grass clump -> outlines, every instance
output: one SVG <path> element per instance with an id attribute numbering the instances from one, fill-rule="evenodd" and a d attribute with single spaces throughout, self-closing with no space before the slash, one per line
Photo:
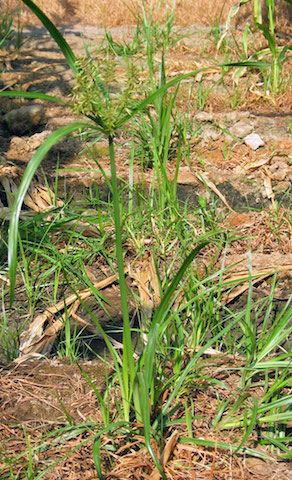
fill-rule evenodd
<path id="1" fill-rule="evenodd" d="M 144 43 L 137 42 L 137 51 L 143 44 L 149 76 L 143 84 L 135 62 L 125 44 L 117 45 L 108 34 L 107 40 L 112 53 L 103 66 L 85 48 L 85 58 L 78 59 L 57 28 L 31 0 L 24 0 L 54 38 L 76 78 L 69 105 L 82 120 L 57 130 L 48 137 L 33 156 L 24 175 L 12 209 L 8 243 L 11 306 L 18 286 L 16 272 L 20 271 L 31 318 L 42 307 L 47 323 L 59 321 L 64 331 L 57 353 L 78 364 L 82 340 L 91 348 L 89 340 L 81 338 L 85 330 L 70 326 L 70 317 L 82 320 L 77 311 L 80 305 L 90 319 L 90 325 L 104 342 L 109 355 L 104 360 L 106 367 L 104 391 L 98 388 L 80 363 L 79 368 L 96 397 L 100 413 L 99 420 L 76 425 L 62 399 L 58 397 L 59 405 L 69 424 L 43 436 L 40 445 L 32 445 L 25 430 L 26 454 L 26 478 L 43 478 L 77 448 L 90 443 L 97 476 L 103 479 L 102 455 L 119 454 L 122 438 L 131 443 L 137 437 L 139 448 L 143 442 L 160 476 L 167 479 L 164 457 L 159 458 L 170 435 L 180 447 L 185 444 L 216 448 L 217 440 L 201 438 L 195 421 L 206 417 L 206 410 L 196 415 L 197 392 L 212 390 L 217 403 L 209 426 L 212 432 L 238 429 L 235 436 L 219 443 L 220 449 L 267 459 L 270 454 L 257 451 L 253 443 L 274 445 L 285 458 L 289 457 L 289 422 L 291 418 L 291 353 L 284 340 L 291 335 L 291 298 L 274 318 L 274 279 L 269 298 L 253 301 L 254 282 L 263 275 L 252 271 L 250 258 L 248 274 L 234 278 L 229 275 L 231 267 L 225 265 L 227 247 L 235 237 L 217 226 L 219 214 L 212 196 L 208 200 L 198 194 L 198 206 L 181 208 L 177 196 L 177 181 L 180 163 L 187 148 L 187 124 L 176 103 L 182 81 L 195 77 L 201 69 L 168 80 L 165 65 L 169 48 L 175 5 L 170 12 L 166 1 L 167 21 L 161 43 L 144 7 L 142 25 Z M 80 205 L 67 204 L 38 215 L 24 223 L 19 220 L 23 201 L 36 170 L 55 143 L 73 132 L 82 135 L 89 143 L 87 149 L 106 179 L 111 201 L 102 204 L 98 190 Z M 90 276 L 90 268 L 98 264 L 101 272 L 111 273 L 119 287 L 121 323 L 109 332 L 85 301 L 84 293 L 91 295 L 107 315 L 110 304 Z M 125 190 L 116 172 L 116 141 L 130 124 L 130 153 L 129 184 Z M 151 183 L 134 186 L 133 174 L 137 137 L 141 140 L 141 155 L 150 155 L 154 173 Z M 37 457 L 45 447 L 81 436 L 83 441 L 60 458 L 44 465 L 38 465 Z M 247 293 L 246 303 L 242 309 L 234 313 L 225 297 L 243 284 Z M 13 357 L 19 330 L 10 339 L 6 310 L 0 336 L 8 357 Z M 97 141 L 107 139 L 110 176 L 106 174 L 95 155 Z M 2 95 L 49 100 L 63 104 L 62 100 L 37 92 L 1 92 Z M 5 461 L 1 474 L 13 478 L 13 463 L 19 466 L 22 456 L 15 455 Z M 235 64 L 229 63 L 220 67 L 263 67 L 262 63 L 244 60 Z M 174 177 L 169 179 L 167 169 L 171 153 L 175 160 Z M 143 284 L 141 270 L 136 269 L 135 261 L 148 269 L 148 276 Z M 116 82 L 116 68 L 123 64 L 123 82 Z M 138 312 L 135 326 L 130 310 L 131 302 L 135 303 Z M 134 292 L 130 294 L 126 274 L 136 282 Z M 206 99 L 200 82 L 201 94 L 198 106 L 204 108 Z M 58 310 L 48 310 L 47 303 L 63 303 Z M 217 365 L 228 356 L 235 359 L 232 364 Z M 218 378 L 212 369 L 215 365 L 226 377 Z M 234 384 L 227 381 L 235 372 L 237 376 Z M 158 67 L 155 57 L 158 48 L 161 60 Z M 74 307 L 68 300 L 68 292 L 74 296 Z M 185 426 L 181 436 L 176 429 Z M 120 333 L 118 341 L 112 337 Z"/>
<path id="2" fill-rule="evenodd" d="M 21 10 L 19 6 L 13 9 L 9 5 L 5 5 L 2 0 L 0 3 L 0 49 L 3 49 L 9 45 L 14 47 L 18 52 L 23 44 L 23 30 L 21 18 Z"/>

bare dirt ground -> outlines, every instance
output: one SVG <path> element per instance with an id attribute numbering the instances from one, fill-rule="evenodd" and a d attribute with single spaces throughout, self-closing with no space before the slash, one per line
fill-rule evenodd
<path id="1" fill-rule="evenodd" d="M 292 265 L 292 232 L 289 220 L 292 174 L 292 151 L 291 124 L 292 91 L 289 86 L 273 100 L 255 89 L 247 89 L 239 106 L 233 109 L 223 92 L 211 92 L 203 109 L 209 116 L 203 117 L 195 104 L 192 113 L 193 122 L 200 125 L 200 135 L 192 142 L 190 166 L 182 164 L 178 180 L 181 199 L 191 196 L 196 205 L 196 191 L 206 191 L 197 173 L 202 173 L 210 186 L 214 184 L 231 209 L 222 227 L 245 233 L 253 239 L 234 242 L 228 256 L 230 264 L 243 259 L 250 244 L 253 254 L 254 268 L 285 266 Z M 27 457 L 27 433 L 31 446 L 35 447 L 33 460 L 43 467 L 69 454 L 43 478 L 50 480 L 97 479 L 92 456 L 92 441 L 88 438 L 97 433 L 93 424 L 101 420 L 94 394 L 77 367 L 55 359 L 19 364 L 19 366 L 3 365 L 0 371 L 1 394 L 0 437 L 5 446 L 5 456 L 12 459 L 20 473 L 16 478 L 23 478 L 23 462 Z M 47 33 L 26 13 L 24 18 L 29 24 L 24 31 L 25 42 L 20 52 L 1 52 L 0 61 L 5 70 L 1 75 L 1 87 L 43 92 L 68 99 L 73 79 L 62 57 Z M 230 457 L 220 446 L 216 449 L 176 443 L 172 450 L 172 456 L 166 466 L 166 473 L 173 479 L 258 479 L 290 480 L 292 475 L 291 463 L 267 461 L 239 456 Z M 111 27 L 112 36 L 117 40 L 130 36 L 133 19 L 123 2 L 99 1 L 65 1 L 39 2 L 40 6 L 62 27 L 62 31 L 73 50 L 81 53 L 83 46 L 81 32 L 89 43 L 98 43 L 104 35 L 104 26 Z M 210 43 L 209 21 L 220 13 L 220 2 L 188 2 L 178 2 L 177 24 L 188 27 L 186 31 L 190 36 L 180 42 L 170 54 L 167 66 L 168 76 L 194 70 L 204 62 L 201 55 L 203 44 L 208 55 L 215 54 L 214 44 Z M 45 102 L 46 123 L 44 127 L 28 136 L 9 135 L 4 121 L 0 121 L 0 153 L 4 159 L 22 167 L 27 163 L 36 149 L 51 131 L 74 120 L 71 111 Z M 103 178 L 96 170 L 96 165 L 85 155 L 78 155 L 83 145 L 70 139 L 57 146 L 45 161 L 44 169 L 49 179 L 54 180 L 56 158 L 60 163 L 59 177 L 70 184 L 73 189 L 87 188 L 93 181 L 101 183 Z M 131 445 L 120 440 L 120 455 L 110 453 L 102 459 L 106 479 L 152 479 L 154 465 L 145 451 L 137 451 L 138 436 L 134 437 Z M 212 385 L 194 383 L 194 401 L 197 419 L 194 425 L 196 436 L 224 443 L 233 442 L 239 432 L 231 431 L 230 437 L 211 430 L 211 423 L 217 408 L 217 399 Z M 227 131 L 239 120 L 247 121 L 264 141 L 264 146 L 254 152 L 241 141 L 237 146 Z M 61 427 L 68 422 L 68 415 L 72 425 L 89 422 L 91 426 L 77 434 L 61 436 L 52 444 L 44 446 L 43 439 L 57 424 Z M 209 365 L 206 358 L 206 376 L 227 382 L 232 392 L 236 389 L 239 379 L 235 374 L 227 380 L 223 375 L 226 363 L 236 366 L 241 359 L 225 359 L 218 365 Z M 103 367 L 96 361 L 82 363 L 83 368 L 99 388 L 103 387 Z M 126 163 L 129 153 L 120 143 L 118 150 L 118 172 L 121 177 L 128 178 L 128 167 Z M 291 281 L 286 269 L 282 284 L 276 293 L 283 301 L 291 291 Z M 99 143 L 99 162 L 108 171 L 107 144 Z M 19 102 L 0 99 L 1 117 Z M 273 202 L 284 198 L 289 199 L 281 205 L 277 217 L 273 212 Z M 177 430 L 180 436 L 186 436 L 179 423 L 167 433 L 168 438 Z M 290 35 L 286 14 L 279 24 Z M 227 1 L 222 19 L 226 16 L 229 6 L 237 2 Z M 86 168 L 87 172 L 69 172 L 65 169 Z M 216 71 L 209 74 L 208 82 L 216 81 Z M 174 167 L 170 162 L 168 175 L 173 175 Z M 152 178 L 151 170 L 145 174 L 146 181 Z M 138 164 L 134 180 L 139 181 Z M 226 394 L 222 389 L 219 393 L 222 401 Z M 184 414 L 178 411 L 175 420 Z M 154 449 L 159 453 L 159 446 L 154 444 Z M 272 186 L 272 193 L 267 187 L 267 183 Z M 226 158 L 226 145 L 230 147 Z M 253 447 L 253 437 L 248 446 Z M 109 440 L 104 436 L 103 445 Z M 292 66 L 287 63 L 286 72 Z M 203 9 L 204 15 L 197 15 Z"/>
<path id="2" fill-rule="evenodd" d="M 37 360 L 22 364 L 17 367 L 6 366 L 1 369 L 0 383 L 1 389 L 0 442 L 4 442 L 3 459 L 13 458 L 13 469 L 21 472 L 27 449 L 26 431 L 33 453 L 34 462 L 43 469 L 56 461 L 56 466 L 43 477 L 48 480 L 63 480 L 97 479 L 92 454 L 93 437 L 97 434 L 102 420 L 96 397 L 93 390 L 77 367 L 60 360 Z M 235 429 L 228 433 L 211 430 L 211 423 L 217 412 L 219 395 L 221 402 L 228 398 L 229 391 L 219 385 L 215 386 L 207 380 L 193 379 L 193 397 L 195 408 L 195 417 L 193 421 L 193 428 L 196 437 L 216 442 L 219 447 L 213 448 L 174 442 L 171 448 L 171 456 L 164 469 L 168 478 L 194 480 L 212 479 L 217 480 L 261 480 L 268 477 L 274 480 L 290 480 L 292 473 L 291 464 L 286 462 L 281 463 L 248 456 L 234 455 L 232 458 L 223 446 L 236 440 L 241 434 Z M 147 451 L 135 448 L 143 439 L 133 433 L 131 441 L 120 436 L 114 440 L 119 449 L 116 453 L 110 451 L 102 456 L 102 468 L 105 480 L 124 479 L 152 479 L 157 472 Z M 207 356 L 198 366 L 201 375 L 221 381 L 232 391 L 236 390 L 240 377 L 237 373 L 229 374 L 227 368 L 236 368 L 242 364 L 242 359 L 224 356 L 215 360 Z M 102 390 L 103 384 L 104 368 L 102 362 L 83 361 L 82 367 L 96 387 Z M 170 427 L 166 433 L 166 438 L 183 438 L 187 433 L 178 420 L 185 415 L 183 410 L 177 410 L 173 416 L 175 427 Z M 251 436 L 247 446 L 257 450 L 259 454 L 265 453 L 264 447 L 256 447 L 256 436 Z M 106 452 L 106 446 L 110 441 L 110 436 L 106 434 L 102 436 L 102 450 Z M 112 398 L 111 413 L 115 419 L 116 399 Z M 153 442 L 154 452 L 160 457 L 160 447 Z M 59 435 L 50 436 L 58 426 L 60 430 Z M 64 423 L 68 425 L 68 418 L 71 426 L 63 430 Z M 261 394 L 254 389 L 251 393 L 254 395 Z M 0 461 L 0 468 L 4 466 Z"/>

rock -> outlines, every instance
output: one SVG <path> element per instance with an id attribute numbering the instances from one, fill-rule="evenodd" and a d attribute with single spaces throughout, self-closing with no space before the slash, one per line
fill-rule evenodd
<path id="1" fill-rule="evenodd" d="M 231 174 L 230 170 L 222 170 L 220 176 L 214 171 L 213 176 L 209 175 L 209 179 L 214 183 L 219 191 L 225 198 L 234 211 L 241 213 L 245 213 L 249 209 L 260 209 L 264 208 L 268 205 L 268 201 L 263 196 L 263 192 L 260 184 L 246 182 L 246 172 L 241 177 L 237 174 Z"/>
<path id="2" fill-rule="evenodd" d="M 286 180 L 279 182 L 277 185 L 273 186 L 273 190 L 275 194 L 283 194 L 288 191 L 291 187 L 291 183 L 289 180 Z"/>
<path id="3" fill-rule="evenodd" d="M 6 135 L 6 131 L 4 125 L 5 124 L 0 121 L 0 137 L 5 137 Z"/>
<path id="4" fill-rule="evenodd" d="M 215 141 L 219 139 L 221 137 L 222 133 L 222 132 L 211 126 L 204 126 L 201 131 L 200 133 L 200 137 L 203 143 L 208 143 L 212 140 Z"/>
<path id="5" fill-rule="evenodd" d="M 250 134 L 252 132 L 253 128 L 253 126 L 252 125 L 248 123 L 243 121 L 239 121 L 230 128 L 230 133 L 234 136 L 239 138 L 243 138 Z"/>
<path id="6" fill-rule="evenodd" d="M 64 83 L 69 85 L 70 89 L 70 90 L 75 86 L 76 82 L 76 80 L 74 74 L 69 70 L 68 70 L 62 75 L 62 79 Z"/>
<path id="7" fill-rule="evenodd" d="M 29 147 L 25 138 L 17 137 L 13 137 L 10 142 L 9 148 L 6 154 L 7 159 L 10 160 L 18 160 L 29 161 Z"/>
<path id="8" fill-rule="evenodd" d="M 188 166 L 184 166 L 179 168 L 179 170 L 177 178 L 177 182 L 178 184 L 191 185 L 196 185 L 198 184 L 198 180 L 196 176 L 190 169 Z M 174 175 L 170 175 L 169 178 L 172 182 Z"/>
<path id="9" fill-rule="evenodd" d="M 226 217 L 226 221 L 233 227 L 238 228 L 248 228 L 254 225 L 255 221 L 254 217 L 253 219 L 253 214 L 249 212 L 249 213 L 242 212 L 242 213 L 237 212 L 233 212 Z"/>
<path id="10" fill-rule="evenodd" d="M 270 169 L 270 172 L 272 179 L 277 181 L 281 181 L 285 180 L 286 176 L 288 175 L 289 169 L 287 163 L 282 160 L 283 161 L 276 162 L 271 165 L 269 171 Z"/>
<path id="11" fill-rule="evenodd" d="M 214 116 L 212 114 L 205 111 L 201 111 L 195 115 L 195 119 L 200 122 L 212 122 L 214 118 Z"/>
<path id="12" fill-rule="evenodd" d="M 273 475 L 273 470 L 272 465 L 263 460 L 258 458 L 248 457 L 245 461 L 245 465 L 248 471 L 257 476 L 261 476 L 265 478 L 266 478 Z"/>
<path id="13" fill-rule="evenodd" d="M 45 130 L 45 131 L 38 133 L 35 134 L 27 138 L 27 142 L 30 151 L 35 151 L 48 137 L 52 132 L 52 131 Z"/>
<path id="14" fill-rule="evenodd" d="M 241 112 L 235 111 L 231 111 L 233 112 L 224 112 L 216 113 L 216 120 L 223 120 L 227 122 L 232 122 L 239 121 L 240 119 L 252 117 L 254 116 L 248 111 L 239 111 Z"/>
<path id="15" fill-rule="evenodd" d="M 11 160 L 25 161 L 25 162 L 29 161 L 31 157 L 35 152 L 38 147 L 45 141 L 52 132 L 47 130 L 43 130 L 45 131 L 28 136 L 19 137 L 15 136 L 11 138 L 9 147 L 6 154 L 7 158 Z"/>
<path id="16" fill-rule="evenodd" d="M 226 147 L 230 147 L 231 148 L 235 145 L 236 141 L 234 139 L 231 135 L 225 135 L 224 138 L 224 142 L 226 145 Z"/>
<path id="17" fill-rule="evenodd" d="M 260 136 L 259 135 L 255 133 L 250 133 L 252 134 L 247 135 L 244 139 L 245 144 L 251 148 L 252 150 L 256 150 L 260 147 L 264 145 L 264 143 Z"/>
<path id="18" fill-rule="evenodd" d="M 45 124 L 45 113 L 43 105 L 35 104 L 36 105 L 25 106 L 11 111 L 4 116 L 4 119 L 11 133 L 21 136 L 26 134 L 30 132 L 41 125 Z"/>

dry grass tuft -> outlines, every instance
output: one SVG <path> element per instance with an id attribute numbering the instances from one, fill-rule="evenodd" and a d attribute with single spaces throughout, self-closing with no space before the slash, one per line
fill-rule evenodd
<path id="1" fill-rule="evenodd" d="M 48 2 L 45 0 L 36 0 L 37 5 L 58 25 L 65 24 L 74 24 L 78 23 L 106 27 L 112 27 L 123 25 L 135 24 L 138 18 L 141 14 L 141 8 L 142 0 L 115 0 L 114 4 L 111 0 L 52 0 Z M 177 0 L 176 9 L 176 23 L 183 26 L 198 24 L 208 26 L 212 25 L 217 21 L 224 23 L 231 7 L 237 4 L 239 0 L 229 0 L 218 2 L 218 0 Z M 292 7 L 283 0 L 277 0 L 277 19 L 278 27 L 287 27 L 292 19 Z M 12 9 L 20 6 L 23 10 L 23 20 L 25 24 L 36 24 L 37 21 L 27 8 L 22 6 L 21 0 L 0 0 L 0 4 L 3 3 Z M 165 17 L 165 9 L 163 5 L 157 13 L 157 7 L 161 2 L 161 0 L 145 0 L 144 4 L 153 6 L 154 18 L 162 21 Z M 252 11 L 251 5 L 243 7 L 241 13 L 236 19 L 237 24 L 245 23 L 250 16 Z M 168 1 L 170 9 L 173 4 L 173 0 Z M 264 17 L 267 17 L 266 12 L 264 7 Z"/>

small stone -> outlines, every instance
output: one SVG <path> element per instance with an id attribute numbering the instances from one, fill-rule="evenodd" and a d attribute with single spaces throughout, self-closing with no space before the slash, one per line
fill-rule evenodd
<path id="1" fill-rule="evenodd" d="M 36 105 L 25 106 L 11 111 L 4 116 L 4 119 L 7 125 L 10 132 L 16 135 L 22 136 L 30 132 L 37 127 L 45 123 L 45 113 L 43 105 L 35 104 Z"/>
<path id="2" fill-rule="evenodd" d="M 225 128 L 221 130 L 224 131 L 224 144 L 225 142 L 226 146 L 231 147 L 235 142 L 234 138 L 229 134 L 225 133 L 226 131 L 226 126 Z"/>
<path id="3" fill-rule="evenodd" d="M 71 71 L 66 71 L 68 72 L 65 72 L 62 76 L 63 81 L 70 82 L 73 80 L 74 80 L 74 77 L 73 73 L 69 72 Z"/>
<path id="4" fill-rule="evenodd" d="M 286 162 L 282 161 L 276 162 L 270 166 L 270 172 L 272 179 L 277 181 L 281 181 L 285 180 L 286 176 L 287 176 L 289 171 L 289 167 Z"/>
<path id="5" fill-rule="evenodd" d="M 214 116 L 212 114 L 205 111 L 201 111 L 195 115 L 195 119 L 200 122 L 212 122 L 214 118 Z"/>
<path id="6" fill-rule="evenodd" d="M 257 476 L 262 476 L 266 478 L 271 475 L 272 477 L 273 471 L 272 465 L 261 459 L 257 458 L 250 457 L 245 459 L 245 465 L 248 471 Z"/>
<path id="7" fill-rule="evenodd" d="M 225 119 L 225 120 L 230 122 L 233 121 L 237 120 L 237 112 L 235 111 L 231 112 L 224 113 Z"/>
<path id="8" fill-rule="evenodd" d="M 189 167 L 186 166 L 184 167 L 179 168 L 179 170 L 177 178 L 177 183 L 179 184 L 190 185 L 194 185 L 198 184 L 198 180 L 195 174 L 191 171 Z M 174 176 L 175 175 L 170 175 L 170 180 L 173 180 Z"/>
<path id="9" fill-rule="evenodd" d="M 27 143 L 29 147 L 29 151 L 33 151 L 37 149 L 48 137 L 52 132 L 53 131 L 44 130 L 43 132 L 37 133 L 27 138 Z"/>
<path id="10" fill-rule="evenodd" d="M 291 183 L 289 180 L 286 180 L 279 182 L 277 185 L 273 186 L 273 190 L 275 194 L 282 194 L 288 191 L 291 187 Z"/>
<path id="11" fill-rule="evenodd" d="M 216 73 L 210 76 L 213 83 L 214 81 L 214 83 L 219 82 L 222 78 L 222 73 L 218 73 L 220 72 Z"/>
<path id="12" fill-rule="evenodd" d="M 237 122 L 243 119 L 246 119 L 254 116 L 248 111 L 239 111 L 241 112 L 236 111 L 232 111 L 230 112 L 226 112 L 216 113 L 216 119 L 219 120 L 219 119 L 224 121 L 227 122 Z"/>
<path id="13" fill-rule="evenodd" d="M 228 222 L 232 227 L 241 228 L 246 228 L 250 227 L 255 224 L 254 223 L 254 218 L 252 214 L 250 213 L 243 213 L 236 212 L 229 214 L 226 219 Z"/>
<path id="14" fill-rule="evenodd" d="M 9 158 L 11 153 L 13 152 L 11 160 L 13 158 L 13 154 L 16 154 L 16 156 L 18 151 L 21 154 L 30 152 L 29 151 L 29 147 L 25 138 L 23 138 L 15 136 L 11 140 L 7 158 Z"/>
<path id="15" fill-rule="evenodd" d="M 69 71 L 67 71 L 62 75 L 62 79 L 65 83 L 69 84 L 70 88 L 73 88 L 75 84 L 75 77 L 73 73 Z"/>
<path id="16" fill-rule="evenodd" d="M 204 127 L 203 127 L 200 133 L 200 137 L 202 142 L 207 143 L 209 143 L 211 140 L 216 141 L 221 137 L 222 133 L 222 132 L 211 126 L 206 126 Z"/>
<path id="17" fill-rule="evenodd" d="M 244 139 L 245 144 L 251 148 L 252 150 L 256 150 L 260 147 L 264 145 L 264 143 L 260 136 L 259 135 L 255 133 L 250 133 L 252 134 L 247 135 Z"/>
<path id="18" fill-rule="evenodd" d="M 253 126 L 252 125 L 248 123 L 243 121 L 239 121 L 230 128 L 230 133 L 234 136 L 239 138 L 243 138 L 250 134 L 252 132 L 253 128 Z"/>

